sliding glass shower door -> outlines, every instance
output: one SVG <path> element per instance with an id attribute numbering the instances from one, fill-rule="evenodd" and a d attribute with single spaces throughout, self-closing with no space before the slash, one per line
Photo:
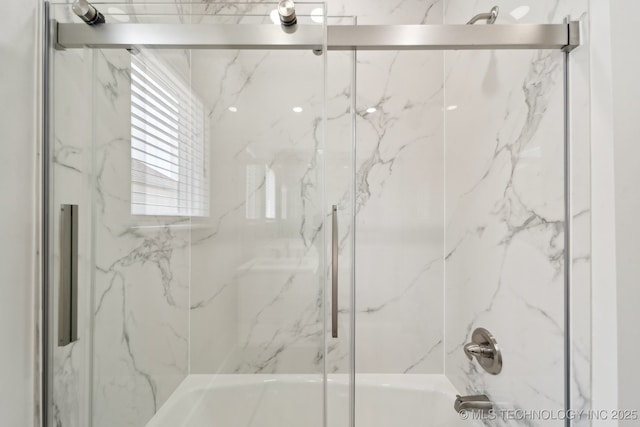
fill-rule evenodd
<path id="1" fill-rule="evenodd" d="M 51 51 L 51 121 L 49 168 L 51 264 L 48 309 L 48 426 L 249 426 L 292 425 L 323 426 L 326 414 L 325 351 L 330 324 L 325 323 L 325 282 L 329 269 L 324 230 L 328 220 L 325 189 L 325 100 L 324 5 L 309 3 L 297 6 L 298 23 L 319 28 L 311 42 L 319 50 L 207 49 L 83 48 Z M 247 24 L 280 25 L 274 4 L 159 4 L 100 4 L 108 25 L 178 24 L 243 28 Z M 80 24 L 67 3 L 51 5 L 51 16 L 59 23 Z M 62 226 L 65 206 L 72 206 L 77 225 L 73 232 Z M 332 105 L 335 110 L 350 110 L 349 96 Z M 78 332 L 65 341 L 61 339 L 70 323 Z M 65 272 L 69 267 L 76 283 L 72 287 Z M 64 243 L 69 240 L 77 249 L 72 253 Z"/>
<path id="2" fill-rule="evenodd" d="M 78 21 L 67 2 L 50 6 L 58 45 L 50 51 L 50 134 L 47 146 L 48 244 L 46 418 L 48 425 L 75 426 L 349 427 L 503 425 L 513 411 L 560 411 L 574 406 L 570 391 L 581 388 L 581 377 L 569 379 L 570 367 L 579 374 L 586 359 L 570 359 L 569 322 L 570 238 L 569 143 L 566 54 L 558 49 L 575 45 L 575 25 L 482 27 L 462 25 L 357 27 L 354 18 L 331 18 L 329 31 L 322 3 L 298 3 L 298 27 L 281 26 L 281 12 L 272 3 L 99 4 L 108 22 L 94 29 Z"/>
<path id="3" fill-rule="evenodd" d="M 355 278 L 355 425 L 359 427 L 407 426 L 522 425 L 564 425 L 569 410 L 585 405 L 580 385 L 585 381 L 582 363 L 589 353 L 571 349 L 568 329 L 570 252 L 569 247 L 567 147 L 566 53 L 558 50 L 485 51 L 405 52 L 358 52 L 357 91 Z M 573 301 L 588 303 L 579 289 Z M 457 414 L 456 394 L 465 400 Z M 575 425 L 584 425 L 588 420 L 575 419 Z"/>

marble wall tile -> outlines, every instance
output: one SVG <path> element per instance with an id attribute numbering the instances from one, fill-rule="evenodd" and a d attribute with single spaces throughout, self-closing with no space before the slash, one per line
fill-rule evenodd
<path id="1" fill-rule="evenodd" d="M 438 24 L 442 23 L 443 15 L 443 0 L 430 0 L 426 1 L 414 0 L 388 0 L 372 2 L 365 0 L 327 0 L 327 4 L 329 15 L 334 16 L 353 16 L 357 17 L 359 25 L 390 24 Z"/>
<path id="2" fill-rule="evenodd" d="M 136 426 L 144 424 L 156 411 L 188 373 L 189 275 L 190 238 L 187 218 L 131 216 L 130 151 L 130 53 L 117 51 L 95 51 L 94 56 L 94 95 L 93 159 L 95 184 L 93 196 L 94 216 L 94 255 L 95 259 L 93 312 L 94 318 L 93 347 L 93 426 L 127 425 Z M 181 56 L 168 53 L 171 59 Z"/>
<path id="3" fill-rule="evenodd" d="M 356 176 L 356 345 L 357 369 L 361 372 L 390 372 L 437 373 L 443 370 L 443 321 L 442 302 L 443 260 L 442 255 L 443 223 L 442 70 L 442 53 L 425 52 L 369 52 L 358 54 Z M 365 112 L 370 106 L 378 109 L 373 113 Z M 373 351 L 381 346 L 385 349 Z"/>
<path id="4" fill-rule="evenodd" d="M 355 168 L 356 181 L 355 200 L 341 199 L 354 206 L 356 219 L 355 260 L 356 312 L 356 367 L 358 372 L 413 373 L 443 373 L 443 260 L 442 253 L 444 196 L 442 130 L 442 77 L 443 55 L 437 52 L 358 52 L 355 86 L 357 130 Z M 347 2 L 335 1 L 328 4 L 330 15 L 356 15 L 358 24 L 442 23 L 442 1 L 418 2 Z M 345 343 L 341 340 L 337 343 L 330 341 L 329 347 L 343 362 L 349 358 Z M 341 239 L 346 248 L 353 237 L 348 227 Z M 370 108 L 375 108 L 375 112 L 366 112 Z M 340 219 L 349 224 L 349 218 Z M 333 188 L 342 186 L 337 182 Z"/>
<path id="5" fill-rule="evenodd" d="M 70 122 L 91 122 L 91 110 L 76 101 L 90 90 L 89 73 L 92 56 L 90 52 L 75 51 L 56 56 L 53 71 L 53 105 L 56 113 L 53 117 L 52 180 L 52 208 L 53 218 L 51 222 L 53 247 L 52 264 L 52 286 L 50 310 L 55 321 L 50 327 L 53 380 L 53 391 L 50 422 L 64 426 L 81 426 L 87 423 L 89 401 L 86 397 L 90 374 L 88 360 L 91 339 L 90 320 L 90 287 L 80 285 L 78 314 L 80 319 L 78 331 L 79 340 L 64 347 L 58 347 L 58 335 L 57 331 L 60 247 L 59 233 L 55 233 L 60 222 L 59 204 L 78 204 L 80 213 L 79 228 L 80 232 L 79 249 L 81 260 L 79 264 L 79 284 L 91 283 L 91 216 L 89 208 L 91 197 L 91 161 L 90 128 L 75 128 Z"/>
<path id="6" fill-rule="evenodd" d="M 564 408 L 564 250 L 564 175 L 563 146 L 564 130 L 562 56 L 560 52 L 532 51 L 528 52 L 463 52 L 446 54 L 446 141 L 446 241 L 445 300 L 446 374 L 459 389 L 469 393 L 486 393 L 503 408 L 560 410 Z M 588 235 L 584 231 L 588 216 L 588 184 L 586 167 L 589 150 L 589 138 L 576 128 L 573 143 L 574 174 L 572 248 L 574 278 L 588 287 Z M 475 327 L 484 327 L 493 332 L 504 352 L 504 371 L 496 377 L 486 374 L 463 355 L 462 347 Z M 574 363 L 573 386 L 576 408 L 588 407 L 588 378 L 584 369 L 589 357 L 584 331 L 585 310 L 589 305 L 587 293 L 577 293 L 571 301 L 578 306 L 574 328 L 580 332 L 573 342 Z M 563 16 L 582 17 L 586 10 L 585 2 L 537 2 L 523 19 L 517 21 L 510 11 L 521 4 L 501 5 L 501 22 L 562 22 Z M 488 2 L 469 4 L 450 0 L 445 5 L 445 23 L 461 22 L 493 5 Z M 588 115 L 588 105 L 583 94 L 571 99 L 574 116 L 580 120 Z M 578 53 L 576 77 L 583 75 L 588 66 Z M 585 90 L 583 81 L 577 81 L 578 92 Z M 508 421 L 496 420 L 495 425 L 507 425 Z M 536 346 L 542 346 L 543 352 L 535 351 Z"/>
<path id="7" fill-rule="evenodd" d="M 210 121 L 210 156 L 211 213 L 192 229 L 191 334 L 191 372 L 262 373 L 322 372 L 323 325 L 322 308 L 324 262 L 323 209 L 322 205 L 324 132 L 322 125 L 324 84 L 323 73 L 323 58 L 310 52 L 246 51 L 198 52 L 193 54 L 194 89 L 204 98 Z"/>
<path id="8" fill-rule="evenodd" d="M 357 169 L 359 182 L 356 199 L 363 239 L 356 252 L 361 254 L 362 275 L 355 280 L 368 285 L 358 289 L 358 324 L 362 359 L 358 363 L 366 372 L 443 372 L 443 317 L 441 303 L 425 311 L 422 301 L 441 301 L 443 266 L 441 242 L 443 227 L 442 136 L 442 54 L 394 53 L 386 54 L 362 53 L 359 59 L 357 113 L 359 131 Z M 274 117 L 265 131 L 253 105 L 236 105 L 250 100 L 259 104 L 270 97 L 268 88 L 260 88 L 258 84 L 268 72 L 279 73 L 274 67 L 276 52 L 268 55 L 230 54 L 217 55 L 215 60 L 196 55 L 194 73 L 207 70 L 198 90 L 212 106 L 212 205 L 211 220 L 201 229 L 194 230 L 191 343 L 192 368 L 198 372 L 270 369 L 274 372 L 315 370 L 322 359 L 319 336 L 313 336 L 313 342 L 295 362 L 282 364 L 275 351 L 284 351 L 277 340 L 269 344 L 270 351 L 250 352 L 250 345 L 238 346 L 253 326 L 244 324 L 247 314 L 259 310 L 260 304 L 247 288 L 259 278 L 264 281 L 269 275 L 259 269 L 244 264 L 259 256 L 245 248 L 253 237 L 243 237 L 248 228 L 259 234 L 260 223 L 248 224 L 246 220 L 245 168 L 268 135 L 279 135 L 285 125 L 295 132 L 297 124 Z M 341 254 L 340 271 L 341 331 L 339 341 L 328 341 L 329 350 L 335 358 L 329 369 L 333 371 L 344 369 L 348 356 L 348 322 L 351 230 L 350 217 L 352 205 L 349 180 L 352 159 L 351 155 L 350 77 L 351 59 L 331 53 L 328 60 L 328 148 L 326 185 L 328 189 L 327 212 L 331 204 L 339 204 Z M 359 14 L 360 23 L 387 22 L 390 13 L 399 22 L 440 22 L 442 11 L 438 1 L 427 4 L 372 4 L 361 2 L 329 5 L 329 14 Z M 266 317 L 263 334 L 288 325 L 279 306 L 279 319 Z M 373 359 L 367 349 L 378 346 L 381 330 L 388 350 Z M 411 187 L 417 181 L 425 184 L 425 193 L 416 199 Z M 270 163 L 274 153 L 257 152 L 258 163 Z M 252 129 L 241 129 L 237 124 L 240 119 L 253 121 Z M 375 232 L 379 225 L 388 230 L 386 237 L 378 240 Z M 276 276 L 265 281 L 277 283 L 285 278 Z M 308 300 L 313 296 L 308 291 L 298 298 Z M 377 113 L 368 114 L 364 111 L 374 105 Z M 294 67 L 304 71 L 305 63 L 297 62 Z M 239 112 L 231 114 L 227 109 L 232 104 Z M 402 220 L 395 223 L 394 217 L 404 211 Z M 227 326 L 212 329 L 210 325 L 223 323 Z M 296 85 L 287 81 L 292 90 L 301 91 Z M 275 291 L 266 289 L 261 300 Z M 222 368 L 225 362 L 241 366 Z M 402 244 L 407 239 L 413 242 L 408 248 Z M 416 8 L 420 10 L 422 16 L 416 21 Z M 321 320 L 318 316 L 313 322 L 319 327 Z M 280 338 L 292 332 L 279 331 Z"/>
<path id="9" fill-rule="evenodd" d="M 457 67 L 448 75 L 447 102 L 459 107 L 447 115 L 447 155 L 446 312 L 447 372 L 458 388 L 470 392 L 488 393 L 496 402 L 511 402 L 527 409 L 562 408 L 563 382 L 563 240 L 564 220 L 563 183 L 562 81 L 561 54 L 554 51 L 520 55 L 522 69 L 512 64 L 509 75 L 525 75 L 519 92 L 506 85 L 491 80 L 498 76 L 486 74 L 500 70 L 503 53 L 464 53 L 450 62 L 465 63 L 467 67 Z M 480 326 L 489 329 L 496 337 L 503 351 L 505 363 L 503 372 L 495 378 L 477 371 L 462 352 L 462 345 L 467 342 L 473 329 Z M 468 68 L 488 71 L 469 77 Z M 518 54 L 510 53 L 506 60 L 515 63 Z M 542 341 L 546 351 L 538 353 L 535 349 Z M 495 93 L 486 93 L 492 82 Z"/>
<path id="10" fill-rule="evenodd" d="M 361 53 L 359 59 L 357 111 L 359 131 L 357 169 L 359 183 L 356 198 L 363 238 L 361 247 L 356 248 L 362 273 L 355 281 L 368 284 L 358 289 L 358 332 L 362 372 L 443 372 L 443 317 L 441 303 L 425 311 L 423 301 L 441 301 L 443 268 L 441 241 L 443 231 L 442 132 L 442 54 L 395 53 L 387 54 Z M 204 69 L 216 89 L 203 89 L 214 104 L 212 134 L 216 152 L 212 152 L 212 172 L 212 195 L 223 208 L 212 205 L 213 231 L 195 230 L 194 236 L 215 234 L 215 245 L 204 242 L 194 245 L 194 278 L 192 293 L 192 368 L 201 373 L 219 369 L 224 360 L 245 366 L 239 371 L 269 369 L 282 372 L 316 369 L 322 358 L 319 338 L 314 335 L 313 343 L 295 363 L 281 364 L 273 352 L 282 351 L 277 340 L 270 344 L 271 351 L 250 354 L 247 346 L 232 350 L 239 345 L 234 335 L 245 336 L 252 326 L 243 326 L 246 309 L 255 312 L 260 306 L 246 290 L 254 275 L 265 280 L 264 271 L 238 272 L 233 270 L 252 259 L 242 250 L 249 242 L 231 240 L 246 231 L 243 169 L 248 160 L 238 155 L 239 149 L 246 146 L 255 151 L 258 140 L 232 121 L 241 111 L 255 121 L 255 113 L 243 105 L 234 116 L 225 109 L 244 99 L 265 99 L 264 89 L 259 93 L 253 87 L 271 67 L 274 57 L 255 64 L 245 53 L 228 59 L 230 65 L 216 64 L 193 69 Z M 328 368 L 334 372 L 344 368 L 348 357 L 348 316 L 351 264 L 349 247 L 352 243 L 350 219 L 351 209 L 349 175 L 351 167 L 351 120 L 349 108 L 350 60 L 330 53 L 328 67 L 328 139 L 327 210 L 334 203 L 339 204 L 341 254 L 340 271 L 341 331 L 339 340 L 328 342 L 329 351 L 335 359 Z M 426 4 L 376 4 L 353 2 L 329 5 L 329 14 L 358 14 L 361 23 L 387 22 L 390 13 L 398 23 L 439 22 L 442 11 L 440 1 Z M 387 350 L 372 358 L 368 349 L 378 346 L 381 332 Z M 266 320 L 265 332 L 287 324 L 280 313 L 280 320 Z M 416 182 L 424 183 L 425 193 L 416 199 L 411 187 Z M 235 316 L 236 320 L 212 331 L 210 325 Z M 269 132 L 280 133 L 281 123 L 274 118 Z M 378 225 L 388 230 L 386 236 L 380 239 L 375 235 Z M 245 76 L 256 69 L 256 74 L 245 87 Z M 201 269 L 201 259 L 217 259 Z M 379 110 L 369 116 L 365 110 L 373 105 Z M 271 360 L 270 364 L 252 362 L 261 358 Z M 395 222 L 394 216 L 403 212 L 402 221 Z M 233 155 L 238 166 L 226 160 Z M 413 241 L 408 248 L 402 244 L 407 240 Z M 216 276 L 216 284 L 211 285 L 211 276 Z M 315 318 L 316 327 L 320 326 L 321 318 Z M 298 63 L 295 68 L 304 69 L 306 65 Z M 422 14 L 417 22 L 416 9 Z M 283 280 L 275 277 L 267 282 Z M 261 123 L 252 126 L 261 130 Z"/>

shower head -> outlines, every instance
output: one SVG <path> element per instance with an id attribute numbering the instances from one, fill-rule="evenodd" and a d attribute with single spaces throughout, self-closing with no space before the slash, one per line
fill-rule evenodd
<path id="1" fill-rule="evenodd" d="M 91 4 L 86 0 L 76 0 L 72 5 L 72 9 L 75 14 L 80 17 L 83 21 L 89 25 L 93 25 L 105 23 L 105 19 L 103 15 Z"/>
<path id="2" fill-rule="evenodd" d="M 291 27 L 297 24 L 297 19 L 296 15 L 294 2 L 291 0 L 281 0 L 279 3 L 277 8 L 280 19 L 282 26 L 287 27 Z"/>

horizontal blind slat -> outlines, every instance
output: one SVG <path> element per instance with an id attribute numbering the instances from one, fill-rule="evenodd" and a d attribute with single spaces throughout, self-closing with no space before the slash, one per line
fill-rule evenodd
<path id="1" fill-rule="evenodd" d="M 193 188 L 205 187 L 207 184 L 206 180 L 198 176 L 200 175 L 204 176 L 204 173 L 200 173 L 200 171 L 196 171 L 195 173 L 183 172 L 174 172 L 170 169 L 164 169 L 160 166 L 152 165 L 144 161 L 137 158 L 133 158 L 138 162 L 145 164 L 145 169 L 131 167 L 133 172 L 139 173 L 142 177 L 149 175 L 149 171 L 147 169 L 150 168 L 162 176 L 163 179 L 171 180 L 173 182 L 179 182 L 179 178 L 184 178 L 185 183 L 188 180 Z M 178 178 L 171 178 L 167 177 L 168 173 Z M 132 174 L 132 179 L 135 178 Z"/>
<path id="2" fill-rule="evenodd" d="M 209 209 L 207 149 L 206 145 L 207 121 L 202 104 L 193 94 L 190 88 L 182 82 L 163 66 L 152 62 L 148 64 L 140 56 L 132 56 L 131 72 L 131 210 L 133 214 L 150 215 L 206 215 Z"/>

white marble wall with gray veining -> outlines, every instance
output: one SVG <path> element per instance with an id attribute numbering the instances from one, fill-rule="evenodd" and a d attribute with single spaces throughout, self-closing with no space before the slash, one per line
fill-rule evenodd
<path id="1" fill-rule="evenodd" d="M 564 406 L 564 261 L 565 249 L 564 170 L 563 53 L 555 51 L 508 52 L 455 52 L 446 54 L 445 118 L 446 174 L 445 306 L 446 374 L 460 391 L 470 394 L 486 393 L 502 408 L 563 410 Z M 589 139 L 577 124 L 572 145 L 574 158 L 572 205 L 572 255 L 575 293 L 571 302 L 578 306 L 572 325 L 576 334 L 573 348 L 572 404 L 577 408 L 589 408 L 588 375 L 588 326 L 585 322 L 589 305 L 588 293 L 580 291 L 589 286 L 588 267 L 589 242 L 588 233 L 588 169 Z M 498 23 L 561 22 L 568 13 L 575 19 L 586 13 L 586 2 L 561 3 L 548 1 L 515 10 L 521 3 L 502 4 Z M 485 327 L 494 334 L 503 351 L 504 369 L 498 376 L 491 376 L 465 357 L 462 348 L 476 327 Z M 589 64 L 583 54 L 577 53 L 572 74 L 578 98 L 571 98 L 574 118 L 583 121 L 588 114 L 583 75 Z M 493 2 L 464 3 L 451 0 L 445 6 L 445 23 L 457 23 L 492 6 Z M 562 424 L 562 421 L 499 420 L 494 425 L 517 425 Z"/>
<path id="2" fill-rule="evenodd" d="M 322 362 L 322 320 L 319 314 L 320 288 L 314 290 L 320 254 L 318 247 L 309 252 L 309 237 L 299 233 L 299 229 L 321 224 L 321 210 L 339 204 L 341 254 L 340 271 L 340 340 L 329 340 L 330 372 L 345 370 L 348 356 L 348 311 L 351 262 L 350 186 L 352 129 L 350 106 L 352 58 L 336 53 L 328 54 L 327 118 L 327 206 L 321 207 L 320 193 L 304 194 L 298 187 L 306 179 L 313 187 L 322 180 L 290 164 L 308 161 L 305 151 L 312 149 L 309 130 L 319 138 L 317 124 L 322 87 L 321 58 L 275 52 L 219 52 L 215 55 L 199 52 L 193 56 L 194 88 L 211 108 L 211 215 L 193 230 L 191 309 L 191 365 L 193 372 L 317 372 Z M 443 238 L 442 63 L 442 53 L 361 53 L 359 59 L 357 112 L 359 133 L 357 162 L 358 258 L 358 286 L 357 329 L 361 372 L 394 372 L 435 373 L 443 371 L 443 316 L 441 303 L 424 311 L 423 300 L 442 301 L 443 262 L 441 242 Z M 423 3 L 375 4 L 356 2 L 329 4 L 330 15 L 358 15 L 361 24 L 390 22 L 441 23 L 442 11 L 439 1 Z M 256 187 L 248 188 L 247 175 L 266 165 L 276 173 L 279 201 L 286 192 L 287 202 L 295 211 L 285 218 L 264 219 L 265 171 L 259 172 Z M 282 156 L 293 138 L 302 138 L 295 147 L 301 154 Z M 410 188 L 415 181 L 423 183 L 424 193 L 417 197 Z M 285 76 L 278 82 L 288 90 L 277 92 L 278 84 L 270 84 L 273 75 Z M 248 203 L 260 212 L 258 218 L 247 218 Z M 285 264 L 307 259 L 294 272 Z M 366 349 L 381 347 L 385 350 L 370 358 Z M 291 107 L 300 104 L 305 112 L 300 115 L 291 114 Z M 287 68 L 280 68 L 279 61 L 287 61 Z M 294 79 L 304 76 L 304 84 Z M 365 111 L 375 106 L 375 114 Z"/>
<path id="3" fill-rule="evenodd" d="M 452 109 L 446 116 L 447 203 L 446 264 L 446 309 L 447 373 L 458 388 L 470 394 L 487 392 L 496 402 L 511 402 L 525 409 L 560 409 L 563 404 L 563 313 L 564 243 L 562 77 L 561 54 L 557 52 L 515 53 L 465 53 L 447 55 L 451 63 L 471 63 L 470 67 L 454 67 L 447 82 L 447 100 Z M 504 370 L 494 378 L 481 371 L 464 356 L 462 348 L 474 329 L 481 326 L 489 330 L 496 336 L 504 355 Z M 524 76 L 517 90 L 497 78 L 504 60 L 509 61 L 511 76 Z M 487 71 L 470 74 L 468 68 Z M 547 350 L 538 353 L 540 345 Z"/>
<path id="4" fill-rule="evenodd" d="M 94 61 L 94 147 L 94 251 L 95 263 L 93 366 L 93 426 L 142 425 L 152 416 L 188 373 L 188 351 L 190 252 L 189 218 L 131 216 L 130 77 L 130 54 L 125 51 L 96 51 Z M 180 51 L 156 54 L 163 56 L 179 70 L 188 69 L 187 58 Z"/>
<path id="5" fill-rule="evenodd" d="M 356 223 L 355 256 L 356 282 L 356 372 L 395 373 L 442 373 L 444 368 L 443 348 L 443 256 L 442 252 L 444 195 L 443 152 L 443 54 L 439 52 L 358 52 L 356 82 Z M 356 2 L 329 2 L 329 14 L 357 15 L 358 24 L 436 24 L 442 22 L 442 1 L 409 2 Z"/>
<path id="6" fill-rule="evenodd" d="M 53 208 L 62 203 L 77 203 L 80 210 L 80 251 L 79 341 L 60 349 L 53 344 L 53 380 L 52 423 L 61 426 L 137 426 L 144 425 L 188 373 L 189 259 L 190 252 L 188 219 L 131 216 L 130 79 L 130 54 L 125 51 L 76 50 L 55 53 L 54 90 Z M 57 301 L 54 282 L 53 311 L 56 320 Z M 57 220 L 53 219 L 54 245 L 57 240 Z M 174 53 L 169 60 L 179 64 Z M 56 250 L 53 267 L 58 265 Z M 59 275 L 54 271 L 54 281 Z"/>
<path id="7" fill-rule="evenodd" d="M 90 377 L 89 364 L 91 340 L 91 284 L 92 280 L 91 209 L 91 164 L 92 160 L 91 127 L 77 127 L 72 123 L 90 123 L 92 110 L 77 100 L 85 98 L 91 90 L 90 73 L 93 54 L 88 51 L 69 51 L 55 56 L 53 66 L 53 119 L 51 161 L 52 211 L 53 217 L 50 225 L 52 229 L 52 285 L 50 297 L 50 308 L 53 321 L 49 326 L 51 337 L 49 350 L 52 357 L 52 387 L 54 392 L 51 401 L 50 422 L 55 425 L 80 427 L 88 423 Z M 58 346 L 58 322 L 60 246 L 60 204 L 77 204 L 80 216 L 78 249 L 80 260 L 78 272 L 79 276 L 78 334 L 79 340 L 63 347 Z"/>
<path id="8" fill-rule="evenodd" d="M 425 311 L 422 301 L 442 301 L 443 247 L 442 57 L 442 53 L 361 53 L 358 60 L 357 122 L 359 132 L 356 165 L 358 177 L 356 201 L 359 233 L 356 248 L 358 306 L 357 311 L 358 365 L 362 372 L 396 372 L 435 373 L 443 371 L 443 312 L 439 302 Z M 269 296 L 281 291 L 266 284 L 283 282 L 292 277 L 285 272 L 269 273 L 255 259 L 283 258 L 281 246 L 298 244 L 289 238 L 277 241 L 278 233 L 287 234 L 293 218 L 282 221 L 281 230 L 260 237 L 274 227 L 262 218 L 247 221 L 246 171 L 248 164 L 272 166 L 274 151 L 286 148 L 287 139 L 279 136 L 285 125 L 295 137 L 297 125 L 312 127 L 313 123 L 292 121 L 290 108 L 295 100 L 266 83 L 269 73 L 288 76 L 280 83 L 305 100 L 305 90 L 319 100 L 322 76 L 310 74 L 306 66 L 320 66 L 320 59 L 289 60 L 288 66 L 296 72 L 276 68 L 281 53 L 224 53 L 213 56 L 201 54 L 194 56 L 194 84 L 212 106 L 211 219 L 193 232 L 191 354 L 193 372 L 315 372 L 322 362 L 320 316 L 303 321 L 304 328 L 287 326 L 286 315 L 295 299 L 272 307 L 280 313 L 276 317 L 260 310 L 273 303 Z M 350 192 L 352 129 L 350 106 L 352 59 L 336 53 L 328 54 L 328 132 L 326 213 L 331 204 L 339 204 L 341 254 L 340 271 L 340 339 L 329 340 L 330 372 L 345 370 L 348 356 L 348 312 L 352 238 L 349 218 L 352 204 Z M 426 4 L 376 4 L 352 2 L 328 6 L 330 15 L 358 15 L 360 24 L 390 22 L 439 23 L 443 12 L 438 1 Z M 299 74 L 306 76 L 307 88 L 303 88 L 290 78 Z M 259 313 L 265 320 L 244 325 L 251 313 Z M 299 200 L 301 193 L 287 186 L 289 200 Z M 265 282 L 260 295 L 248 288 L 259 281 Z M 308 289 L 296 298 L 307 301 L 316 296 Z M 425 191 L 417 197 L 411 186 L 418 181 Z M 258 113 L 267 98 L 273 107 L 266 113 Z M 260 245 L 267 245 L 271 255 L 259 254 Z M 256 194 L 263 198 L 262 176 Z M 253 122 L 251 128 L 243 128 L 243 119 Z M 377 348 L 376 357 L 371 357 L 368 349 Z M 265 128 L 260 118 L 272 119 Z M 257 340 L 258 349 L 246 340 Z M 310 273 L 304 282 L 315 280 Z M 279 113 L 281 106 L 290 110 Z M 375 106 L 375 113 L 365 112 Z M 233 105 L 237 112 L 227 111 Z"/>
<path id="9" fill-rule="evenodd" d="M 193 373 L 322 373 L 323 357 L 322 279 L 324 269 L 322 224 L 323 158 L 323 57 L 314 55 L 311 51 L 238 51 L 193 52 L 193 87 L 204 98 L 210 122 L 210 161 L 211 211 L 208 218 L 202 218 L 192 230 L 191 330 L 191 367 Z"/>
<path id="10" fill-rule="evenodd" d="M 442 72 L 442 54 L 427 52 L 372 52 L 358 54 L 356 181 L 356 361 L 358 372 L 413 373 L 438 373 L 443 371 L 443 259 L 442 255 L 443 221 Z M 377 108 L 374 113 L 366 113 L 369 107 Z"/>

